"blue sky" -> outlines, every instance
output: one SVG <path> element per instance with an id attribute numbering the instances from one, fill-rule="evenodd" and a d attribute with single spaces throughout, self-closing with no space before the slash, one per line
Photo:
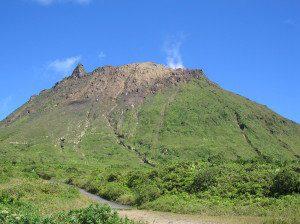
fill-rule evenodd
<path id="1" fill-rule="evenodd" d="M 218 83 L 224 88 L 240 94 L 255 101 L 266 105 L 278 113 L 299 123 L 300 117 L 300 0 L 150 0 L 10 0 L 0 2 L 0 19 L 0 120 L 29 99 L 31 95 L 51 86 L 69 73 L 78 62 L 83 63 L 88 71 L 102 65 L 120 65 L 134 62 L 151 61 L 175 67 L 203 68 L 210 79 Z"/>

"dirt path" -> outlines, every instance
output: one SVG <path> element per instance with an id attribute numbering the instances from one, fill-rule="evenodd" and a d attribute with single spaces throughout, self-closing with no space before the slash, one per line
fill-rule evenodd
<path id="1" fill-rule="evenodd" d="M 259 217 L 239 216 L 216 216 L 194 215 L 189 215 L 177 214 L 166 212 L 149 211 L 141 210 L 121 210 L 117 212 L 122 216 L 120 217 L 127 217 L 132 220 L 139 221 L 148 224 L 262 224 L 263 220 Z"/>
<path id="2" fill-rule="evenodd" d="M 101 204 L 104 204 L 109 205 L 112 209 L 121 210 L 127 210 L 132 208 L 129 206 L 124 205 L 120 204 L 110 201 L 107 200 L 96 195 L 90 193 L 82 189 L 79 189 L 80 193 L 86 196 L 92 200 L 97 202 Z"/>
<path id="3" fill-rule="evenodd" d="M 109 205 L 113 209 L 118 210 L 119 215 L 124 218 L 126 217 L 132 220 L 139 221 L 146 224 L 257 224 L 262 223 L 261 219 L 257 217 L 240 217 L 235 216 L 227 217 L 216 217 L 200 215 L 188 215 L 178 214 L 166 212 L 162 212 L 142 210 L 138 210 L 135 208 L 128 206 L 119 204 L 102 198 L 96 195 L 90 193 L 82 189 L 79 189 L 80 192 L 92 200 L 101 204 L 105 204 Z"/>
<path id="4" fill-rule="evenodd" d="M 120 215 L 120 216 L 125 218 L 126 217 L 133 220 L 151 224 L 217 224 L 218 222 L 201 221 L 195 217 L 185 215 L 181 215 L 172 213 L 166 213 L 150 211 L 140 210 L 135 209 L 129 206 L 123 205 L 110 201 L 107 200 L 96 195 L 90 193 L 82 189 L 79 189 L 80 193 L 86 196 L 92 200 L 101 204 L 105 204 L 110 206 L 112 209 L 116 209 Z"/>
<path id="5" fill-rule="evenodd" d="M 121 210 L 118 212 L 120 216 L 125 218 L 126 217 L 132 220 L 139 221 L 149 224 L 220 224 L 224 222 L 218 222 L 207 219 L 203 219 L 203 217 L 200 217 L 188 215 L 184 215 L 171 213 L 157 212 L 153 211 L 137 210 Z"/>

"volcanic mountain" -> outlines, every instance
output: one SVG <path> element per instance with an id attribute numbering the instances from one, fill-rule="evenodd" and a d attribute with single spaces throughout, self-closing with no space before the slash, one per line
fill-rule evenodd
<path id="1" fill-rule="evenodd" d="M 16 163 L 30 160 L 43 162 L 68 161 L 76 158 L 84 162 L 106 163 L 110 165 L 134 163 L 152 166 L 173 161 L 184 161 L 211 160 L 215 158 L 226 160 L 239 160 L 260 159 L 276 161 L 281 160 L 294 160 L 299 158 L 300 152 L 300 126 L 296 123 L 282 117 L 264 106 L 221 88 L 206 77 L 201 69 L 173 69 L 154 63 L 147 62 L 117 66 L 107 66 L 98 68 L 88 74 L 82 65 L 78 65 L 70 76 L 55 84 L 51 89 L 45 90 L 36 95 L 0 123 L 0 153 L 2 160 Z"/>

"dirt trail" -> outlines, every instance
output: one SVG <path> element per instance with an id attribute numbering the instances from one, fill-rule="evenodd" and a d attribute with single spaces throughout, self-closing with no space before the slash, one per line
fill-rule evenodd
<path id="1" fill-rule="evenodd" d="M 116 203 L 116 202 L 109 201 L 96 195 L 90 193 L 82 189 L 79 189 L 80 193 L 86 196 L 92 200 L 101 204 L 105 204 L 110 206 L 113 209 L 120 210 L 124 210 L 131 209 L 131 207 L 129 206 L 124 205 Z"/>
<path id="2" fill-rule="evenodd" d="M 105 204 L 110 206 L 113 209 L 117 210 L 121 217 L 126 217 L 133 220 L 151 224 L 217 224 L 220 222 L 215 222 L 203 221 L 194 217 L 185 215 L 181 215 L 172 213 L 167 213 L 151 211 L 139 210 L 133 208 L 129 206 L 123 205 L 113 202 L 107 200 L 96 195 L 90 193 L 82 189 L 79 189 L 80 193 L 86 196 L 92 200 L 101 204 Z"/>
<path id="3" fill-rule="evenodd" d="M 146 224 L 253 224 L 257 224 L 261 223 L 261 219 L 256 217 L 215 217 L 199 215 L 188 215 L 178 214 L 166 212 L 148 211 L 144 210 L 138 210 L 133 207 L 128 206 L 119 204 L 115 202 L 109 201 L 98 196 L 90 193 L 82 189 L 79 189 L 80 192 L 92 200 L 101 204 L 105 204 L 109 205 L 113 209 L 118 210 L 119 215 L 124 218 L 126 217 L 132 220 L 139 221 Z"/>
<path id="4" fill-rule="evenodd" d="M 150 224 L 262 224 L 263 222 L 262 218 L 257 217 L 241 216 L 215 216 L 197 215 L 177 214 L 166 212 L 149 211 L 141 210 L 121 210 L 117 212 L 122 216 L 120 217 L 126 217 L 132 220 L 139 221 L 143 223 Z"/>
<path id="5" fill-rule="evenodd" d="M 152 211 L 138 210 L 121 210 L 117 212 L 121 215 L 120 216 L 125 218 L 126 217 L 132 220 L 139 221 L 149 224 L 222 224 L 225 222 L 220 222 L 214 221 L 200 217 L 195 216 L 191 215 L 186 215 L 170 213 Z"/>

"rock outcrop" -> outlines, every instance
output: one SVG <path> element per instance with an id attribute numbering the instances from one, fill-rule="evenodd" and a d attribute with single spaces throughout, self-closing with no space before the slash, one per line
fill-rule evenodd
<path id="1" fill-rule="evenodd" d="M 71 76 L 73 77 L 80 78 L 87 74 L 82 64 L 78 64 L 76 68 L 74 70 Z"/>

